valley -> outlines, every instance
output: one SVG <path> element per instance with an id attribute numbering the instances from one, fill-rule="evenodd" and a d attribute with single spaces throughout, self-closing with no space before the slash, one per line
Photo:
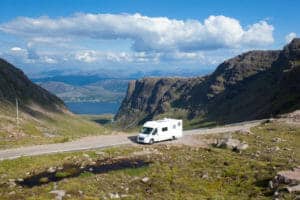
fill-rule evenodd
<path id="1" fill-rule="evenodd" d="M 129 0 L 41 0 L 1 0 L 0 25 L 0 200 L 300 200 L 300 51 L 299 0 L 232 0 L 226 1 L 214 0 L 192 1 L 177 0 L 173 1 Z"/>
<path id="2" fill-rule="evenodd" d="M 212 74 L 200 77 L 160 77 L 144 78 L 140 80 L 121 80 L 114 85 L 113 80 L 76 86 L 58 82 L 33 83 L 23 72 L 3 59 L 0 60 L 0 193 L 2 199 L 173 199 L 296 199 L 299 193 L 300 140 L 299 87 L 299 79 L 300 39 L 295 39 L 279 51 L 260 51 L 248 52 L 223 62 Z M 184 137 L 174 141 L 169 141 L 148 145 L 141 145 L 136 143 L 135 137 L 140 126 L 146 121 L 164 117 L 180 118 L 184 120 Z M 63 100 L 52 93 L 60 94 L 67 103 L 69 97 L 78 95 L 75 99 L 69 98 L 70 102 L 105 103 L 119 101 L 115 94 L 123 91 L 128 81 L 127 92 L 116 115 L 109 114 L 101 115 L 77 115 L 69 111 Z M 18 104 L 18 116 L 15 103 L 17 98 Z M 94 90 L 99 92 L 90 98 Z"/>

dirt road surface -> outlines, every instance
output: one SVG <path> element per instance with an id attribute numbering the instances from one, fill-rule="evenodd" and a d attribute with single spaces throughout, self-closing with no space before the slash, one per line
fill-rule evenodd
<path id="1" fill-rule="evenodd" d="M 74 151 L 101 148 L 106 148 L 114 146 L 126 145 L 135 144 L 135 135 L 122 134 L 120 135 L 105 135 L 85 137 L 74 141 L 63 143 L 50 144 L 30 146 L 26 147 L 22 147 L 13 149 L 0 150 L 0 160 L 10 159 L 14 159 L 23 156 L 32 156 L 46 154 Z M 185 137 L 190 137 L 191 135 L 206 134 L 213 134 L 231 132 L 242 130 L 248 130 L 252 127 L 256 126 L 262 122 L 262 120 L 255 121 L 249 121 L 241 123 L 232 124 L 220 127 L 208 128 L 189 130 L 183 132 L 183 137 L 175 142 L 179 144 L 181 140 L 183 141 Z"/>

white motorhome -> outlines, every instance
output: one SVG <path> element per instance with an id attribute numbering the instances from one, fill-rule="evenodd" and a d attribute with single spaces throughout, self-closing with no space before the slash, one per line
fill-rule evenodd
<path id="1" fill-rule="evenodd" d="M 174 140 L 178 138 L 182 137 L 182 129 L 183 125 L 182 120 L 166 118 L 163 118 L 165 119 L 154 121 L 149 121 L 144 124 L 138 136 L 137 137 L 137 142 L 140 143 L 144 143 L 151 144 L 155 142 L 167 140 Z"/>

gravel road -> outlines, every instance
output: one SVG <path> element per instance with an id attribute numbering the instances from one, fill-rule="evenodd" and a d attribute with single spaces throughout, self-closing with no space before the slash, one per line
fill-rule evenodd
<path id="1" fill-rule="evenodd" d="M 74 151 L 109 147 L 123 145 L 135 144 L 135 135 L 121 134 L 119 135 L 106 135 L 85 137 L 74 141 L 63 143 L 50 144 L 30 146 L 26 147 L 22 147 L 13 149 L 0 150 L 0 160 L 10 159 L 14 159 L 23 156 L 32 156 L 46 154 L 62 152 Z M 257 125 L 263 121 L 261 120 L 257 120 L 255 121 L 249 121 L 241 123 L 232 124 L 220 127 L 189 130 L 183 132 L 183 139 L 187 136 L 199 134 L 212 134 L 230 132 L 241 130 L 246 130 Z M 181 138 L 176 143 L 180 142 Z"/>

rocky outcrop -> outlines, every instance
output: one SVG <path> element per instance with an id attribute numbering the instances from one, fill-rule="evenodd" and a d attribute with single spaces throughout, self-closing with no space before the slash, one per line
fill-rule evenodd
<path id="1" fill-rule="evenodd" d="M 66 109 L 62 100 L 50 93 L 46 90 L 37 85 L 30 81 L 27 77 L 23 72 L 4 60 L 0 58 L 0 103 L 15 103 L 15 99 L 17 98 L 20 104 L 20 106 L 26 110 L 28 106 L 32 104 L 40 106 L 42 108 L 53 111 L 60 111 Z"/>
<path id="2" fill-rule="evenodd" d="M 299 193 L 300 191 L 300 166 L 298 167 L 297 167 L 292 170 L 281 171 L 277 173 L 277 174 L 269 183 L 269 188 L 273 190 L 278 194 L 283 191 L 286 190 L 290 193 Z"/>
<path id="3" fill-rule="evenodd" d="M 240 152 L 247 149 L 249 146 L 248 144 L 244 142 L 237 139 L 229 138 L 219 138 L 215 140 L 212 145 L 215 147 L 220 148 L 230 149 L 237 152 Z"/>
<path id="4" fill-rule="evenodd" d="M 191 78 L 146 78 L 141 80 L 133 81 L 129 84 L 127 94 L 115 118 L 123 127 L 131 127 L 142 123 L 147 120 L 163 114 L 171 117 L 177 110 L 184 111 L 187 119 L 191 119 L 200 118 L 206 121 L 213 121 L 221 124 L 246 120 L 258 119 L 272 116 L 295 110 L 300 107 L 300 39 L 294 39 L 291 43 L 284 47 L 283 51 L 251 51 L 228 60 L 219 65 L 215 71 L 210 76 Z"/>
<path id="5" fill-rule="evenodd" d="M 121 123 L 125 127 L 131 127 L 144 122 L 151 119 L 155 116 L 168 111 L 173 105 L 170 105 L 183 94 L 190 90 L 197 83 L 202 82 L 206 78 L 145 78 L 141 80 L 136 80 L 130 81 L 126 95 L 116 116 L 117 121 Z"/>

